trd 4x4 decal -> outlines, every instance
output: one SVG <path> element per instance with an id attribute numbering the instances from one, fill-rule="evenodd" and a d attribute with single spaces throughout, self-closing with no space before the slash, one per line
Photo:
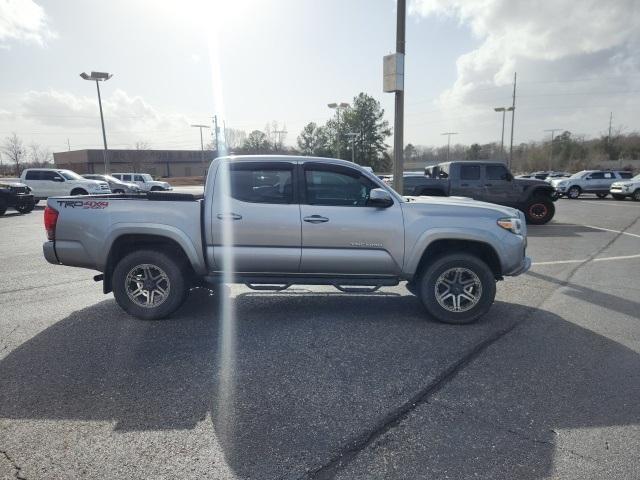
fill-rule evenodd
<path id="1" fill-rule="evenodd" d="M 79 200 L 58 200 L 57 202 L 61 207 L 68 208 L 94 209 L 103 209 L 109 206 L 109 201 Z"/>

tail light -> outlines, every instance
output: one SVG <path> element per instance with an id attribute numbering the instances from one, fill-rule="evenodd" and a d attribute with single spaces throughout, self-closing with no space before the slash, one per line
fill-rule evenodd
<path id="1" fill-rule="evenodd" d="M 44 211 L 44 223 L 47 235 L 48 240 L 52 241 L 55 240 L 55 231 L 59 213 L 58 211 L 52 208 L 47 206 Z"/>

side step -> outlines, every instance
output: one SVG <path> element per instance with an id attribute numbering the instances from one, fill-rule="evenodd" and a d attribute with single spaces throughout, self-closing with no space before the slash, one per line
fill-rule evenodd
<path id="1" fill-rule="evenodd" d="M 372 293 L 384 286 L 394 286 L 399 285 L 399 277 L 383 276 L 371 277 L 345 276 L 333 277 L 297 275 L 256 275 L 236 274 L 233 279 L 233 283 L 242 283 L 252 290 L 263 291 L 283 291 L 293 285 L 326 285 L 333 286 L 340 291 L 344 293 Z M 218 284 L 223 282 L 223 275 L 213 275 L 203 277 L 206 282 L 212 284 Z"/>

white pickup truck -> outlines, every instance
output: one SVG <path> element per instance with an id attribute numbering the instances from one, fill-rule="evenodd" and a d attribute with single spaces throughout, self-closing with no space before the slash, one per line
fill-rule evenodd
<path id="1" fill-rule="evenodd" d="M 107 182 L 87 179 L 70 170 L 62 169 L 40 168 L 31 168 L 23 171 L 20 178 L 20 182 L 30 187 L 36 203 L 41 200 L 54 196 L 69 196 L 93 194 L 110 194 L 111 190 Z"/>
<path id="2" fill-rule="evenodd" d="M 135 184 L 144 191 L 169 191 L 173 189 L 170 184 L 166 182 L 154 180 L 150 174 L 142 173 L 115 173 L 111 176 L 121 181 Z"/>

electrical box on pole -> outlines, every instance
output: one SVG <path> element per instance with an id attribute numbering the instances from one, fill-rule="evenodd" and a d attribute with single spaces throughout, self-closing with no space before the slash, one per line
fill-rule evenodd
<path id="1" fill-rule="evenodd" d="M 395 92 L 404 91 L 404 53 L 393 53 L 383 57 L 383 92 Z"/>

